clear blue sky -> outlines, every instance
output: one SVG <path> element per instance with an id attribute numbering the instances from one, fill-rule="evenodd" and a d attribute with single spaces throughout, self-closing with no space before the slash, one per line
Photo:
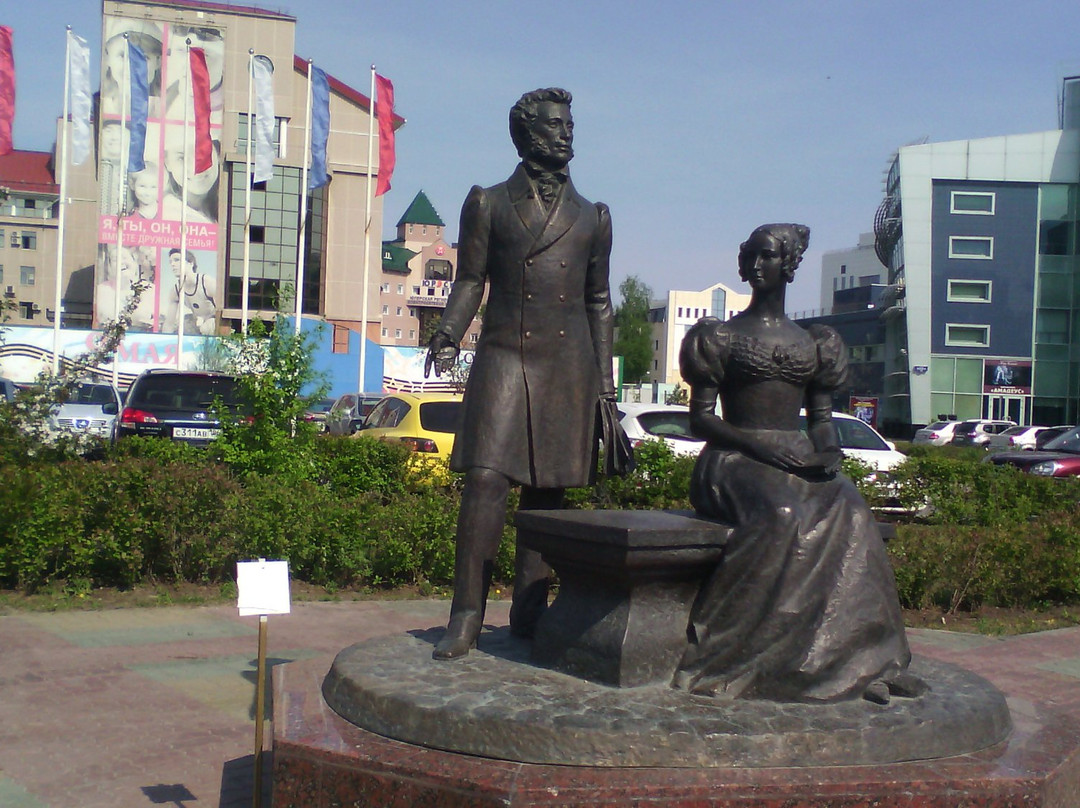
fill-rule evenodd
<path id="1" fill-rule="evenodd" d="M 869 231 L 882 194 L 882 173 L 894 149 L 925 137 L 937 141 L 1046 130 L 1057 127 L 1057 100 L 1062 76 L 1080 74 L 1080 3 L 1061 0 L 911 0 L 887 3 L 866 0 L 687 2 L 550 0 L 546 3 L 400 0 L 372 3 L 315 0 L 245 1 L 297 16 L 296 52 L 367 94 L 370 63 L 395 83 L 398 112 L 409 121 L 398 133 L 398 166 L 386 204 L 386 236 L 418 189 L 424 189 L 456 238 L 459 207 L 471 184 L 492 184 L 508 177 L 516 160 L 506 129 L 507 110 L 522 92 L 542 86 L 564 86 L 573 92 L 576 130 L 574 181 L 584 196 L 610 204 L 614 221 L 613 283 L 634 273 L 659 293 L 671 288 L 698 289 L 719 281 L 740 289 L 735 263 L 738 245 L 756 225 L 769 221 L 800 221 L 812 228 L 811 248 L 789 297 L 789 309 L 817 306 L 821 252 L 855 246 L 859 233 Z M 14 27 L 17 80 L 16 148 L 49 150 L 62 101 L 64 24 L 87 38 L 98 61 L 101 4 L 95 0 L 48 0 L 44 3 L 10 1 L 0 11 L 0 23 Z"/>

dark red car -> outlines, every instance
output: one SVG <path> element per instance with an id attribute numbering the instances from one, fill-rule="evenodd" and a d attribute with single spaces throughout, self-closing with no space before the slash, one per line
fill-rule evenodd
<path id="1" fill-rule="evenodd" d="M 1050 441 L 1041 450 L 1020 452 L 1016 451 L 992 454 L 985 460 L 996 465 L 1013 465 L 1026 472 L 1042 476 L 1057 477 L 1065 477 L 1080 476 L 1080 427 L 1075 427 Z"/>

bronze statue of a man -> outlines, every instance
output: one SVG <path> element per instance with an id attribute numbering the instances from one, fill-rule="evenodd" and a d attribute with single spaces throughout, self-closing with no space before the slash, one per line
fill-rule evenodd
<path id="1" fill-rule="evenodd" d="M 466 476 L 458 524 L 454 592 L 448 628 L 433 654 L 437 660 L 466 656 L 480 633 L 494 559 L 501 539 L 510 484 L 522 485 L 521 509 L 561 508 L 564 489 L 594 482 L 597 449 L 596 418 L 598 398 L 614 400 L 612 369 L 612 310 L 609 286 L 611 225 L 608 207 L 582 198 L 569 177 L 573 135 L 570 92 L 551 87 L 524 94 L 510 111 L 510 133 L 522 161 L 507 181 L 488 188 L 472 187 L 461 212 L 457 278 L 439 327 L 429 345 L 425 374 L 434 366 L 438 375 L 456 362 L 459 342 L 479 307 L 487 283 L 490 289 L 481 332 L 464 397 L 464 418 L 449 465 Z M 547 604 L 549 569 L 535 552 L 518 545 L 510 623 L 514 634 L 530 637 Z"/>

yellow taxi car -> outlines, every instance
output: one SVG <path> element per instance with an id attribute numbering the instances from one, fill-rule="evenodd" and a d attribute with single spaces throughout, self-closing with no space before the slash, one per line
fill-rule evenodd
<path id="1" fill-rule="evenodd" d="M 373 409 L 355 435 L 403 443 L 416 452 L 427 457 L 448 460 L 453 447 L 455 435 L 462 416 L 462 395 L 449 393 L 395 393 L 384 397 Z"/>

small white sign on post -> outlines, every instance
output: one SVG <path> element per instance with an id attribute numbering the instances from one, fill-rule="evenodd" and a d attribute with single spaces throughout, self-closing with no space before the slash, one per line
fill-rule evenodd
<path id="1" fill-rule="evenodd" d="M 246 562 L 237 562 L 238 609 L 241 616 L 290 614 L 290 604 L 288 561 L 269 561 L 261 560 Z"/>
<path id="2" fill-rule="evenodd" d="M 261 558 L 256 561 L 246 562 L 237 562 L 238 616 L 259 616 L 259 627 L 256 684 L 254 780 L 253 808 L 261 808 L 262 801 L 263 747 L 263 729 L 265 710 L 267 615 L 290 614 L 290 596 L 288 561 L 269 561 Z"/>

